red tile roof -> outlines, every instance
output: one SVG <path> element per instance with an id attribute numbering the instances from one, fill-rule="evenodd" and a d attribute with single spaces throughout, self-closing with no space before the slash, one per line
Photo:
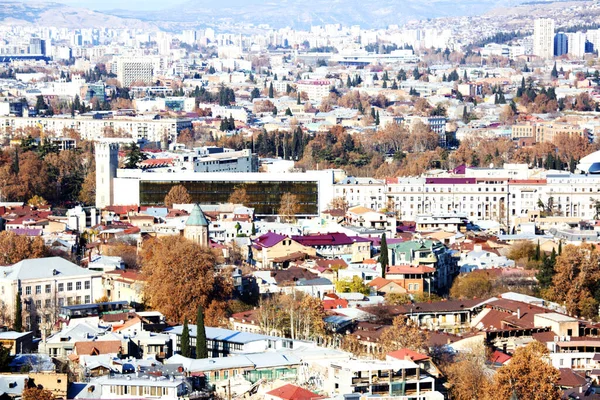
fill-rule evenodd
<path id="1" fill-rule="evenodd" d="M 435 268 L 430 267 L 423 265 L 416 266 L 406 265 L 397 265 L 393 266 L 388 266 L 386 274 L 422 274 L 435 273 Z"/>
<path id="2" fill-rule="evenodd" d="M 430 357 L 406 348 L 400 349 L 387 354 L 387 356 L 401 360 L 406 360 L 407 358 L 413 361 L 420 361 L 429 359 Z"/>
<path id="3" fill-rule="evenodd" d="M 305 389 L 295 385 L 287 384 L 276 389 L 270 391 L 265 394 L 284 400 L 308 400 L 320 399 L 325 398 L 317 394 Z"/>
<path id="4" fill-rule="evenodd" d="M 332 310 L 342 308 L 347 308 L 348 306 L 348 301 L 344 299 L 326 299 L 322 301 L 324 310 Z"/>

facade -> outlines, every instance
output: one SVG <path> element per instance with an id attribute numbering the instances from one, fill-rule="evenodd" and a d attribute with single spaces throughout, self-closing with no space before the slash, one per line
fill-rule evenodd
<path id="1" fill-rule="evenodd" d="M 296 84 L 297 92 L 300 93 L 305 92 L 308 96 L 309 100 L 315 102 L 320 102 L 329 95 L 330 90 L 334 86 L 334 82 L 330 80 L 325 79 L 321 80 L 304 80 L 300 81 Z"/>
<path id="2" fill-rule="evenodd" d="M 555 24 L 553 19 L 536 19 L 534 23 L 533 54 L 544 59 L 552 59 L 554 55 L 554 34 Z"/>
<path id="3" fill-rule="evenodd" d="M 555 35 L 554 40 L 554 55 L 557 56 L 561 56 L 568 53 L 568 40 L 567 35 L 563 32 L 559 32 Z"/>
<path id="4" fill-rule="evenodd" d="M 133 170 L 119 169 L 114 180 L 114 205 L 162 205 L 166 195 L 174 185 L 183 185 L 191 196 L 194 203 L 205 204 L 226 204 L 231 194 L 242 184 L 246 190 L 249 200 L 246 206 L 254 208 L 256 216 L 277 215 L 282 195 L 286 193 L 296 194 L 300 208 L 297 216 L 317 216 L 321 210 L 325 210 L 331 201 L 331 189 L 333 182 L 333 170 L 309 171 L 305 173 L 251 173 L 232 172 L 198 173 L 187 171 L 182 171 L 176 174 L 167 172 L 159 172 L 147 173 L 141 170 Z"/>
<path id="5" fill-rule="evenodd" d="M 118 144 L 112 143 L 98 142 L 95 146 L 96 170 L 96 207 L 100 209 L 114 204 L 114 189 L 113 187 L 118 165 Z"/>
<path id="6" fill-rule="evenodd" d="M 184 237 L 189 240 L 203 247 L 207 247 L 209 244 L 209 224 L 200 208 L 197 204 L 194 204 L 191 212 L 185 224 L 184 233 Z"/>
<path id="7" fill-rule="evenodd" d="M 174 162 L 174 166 L 180 168 L 197 172 L 258 172 L 258 160 L 248 148 L 240 151 L 235 151 L 227 149 L 212 147 L 205 148 L 197 149 L 192 153 L 183 153 L 178 155 Z"/>
<path id="8" fill-rule="evenodd" d="M 9 267 L 3 267 L 0 277 L 0 290 L 1 296 L 9 310 L 14 310 L 17 293 L 21 294 L 25 328 L 38 333 L 43 330 L 50 328 L 57 319 L 60 307 L 73 304 L 88 304 L 103 295 L 102 284 L 102 273 L 82 268 L 60 257 L 50 257 L 48 258 L 30 259 L 22 261 Z"/>
<path id="9" fill-rule="evenodd" d="M 167 118 L 163 119 L 120 117 L 103 118 L 110 115 L 94 114 L 102 117 L 79 116 L 75 118 L 53 117 L 38 118 L 32 117 L 16 117 L 12 116 L 0 117 L 0 133 L 10 135 L 17 129 L 36 128 L 41 127 L 44 132 L 50 133 L 61 134 L 64 129 L 72 129 L 78 132 L 83 140 L 98 140 L 105 137 L 108 132 L 114 132 L 118 134 L 130 135 L 133 140 L 145 139 L 151 142 L 160 142 L 165 136 L 172 140 L 176 138 L 178 133 L 185 129 L 192 129 L 191 120 L 186 118 L 174 119 Z"/>
<path id="10" fill-rule="evenodd" d="M 441 393 L 435 393 L 435 378 L 422 371 L 419 365 L 410 360 L 376 361 L 349 360 L 343 363 L 331 363 L 328 368 L 328 377 L 325 384 L 325 391 L 334 395 L 358 393 L 366 397 L 374 396 L 403 400 L 414 399 L 419 400 L 444 398 Z"/>
<path id="11" fill-rule="evenodd" d="M 120 58 L 117 63 L 117 78 L 123 87 L 129 87 L 136 82 L 143 82 L 147 84 L 152 83 L 154 67 L 154 63 L 148 60 L 129 58 Z"/>

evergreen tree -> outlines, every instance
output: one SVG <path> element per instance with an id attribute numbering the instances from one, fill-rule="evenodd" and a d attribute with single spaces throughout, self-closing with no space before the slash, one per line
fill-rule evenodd
<path id="1" fill-rule="evenodd" d="M 373 81 L 378 81 L 379 79 L 378 74 L 376 73 L 374 73 L 373 78 L 372 77 Z"/>
<path id="2" fill-rule="evenodd" d="M 71 115 L 74 116 L 76 111 L 79 111 L 81 107 L 80 99 L 78 95 L 76 95 L 72 104 L 71 111 Z"/>
<path id="3" fill-rule="evenodd" d="M 181 355 L 188 358 L 191 357 L 190 339 L 187 319 L 185 319 L 182 331 L 180 347 L 181 349 Z"/>
<path id="4" fill-rule="evenodd" d="M 201 304 L 198 308 L 196 323 L 196 359 L 201 359 L 208 358 L 208 352 L 206 340 L 206 335 L 204 321 L 204 313 Z"/>
<path id="5" fill-rule="evenodd" d="M 141 150 L 137 143 L 133 142 L 126 149 L 127 153 L 126 157 L 125 166 L 126 169 L 135 169 L 141 161 L 145 160 L 147 157 Z"/>
<path id="6" fill-rule="evenodd" d="M 381 238 L 380 251 L 379 262 L 381 266 L 382 278 L 385 278 L 388 265 L 389 265 L 388 252 L 388 248 L 387 244 L 386 235 L 384 232 Z"/>
<path id="7" fill-rule="evenodd" d="M 260 97 L 260 93 L 259 89 L 255 87 L 251 92 L 251 101 L 255 99 Z"/>
<path id="8" fill-rule="evenodd" d="M 559 241 L 558 251 L 558 255 L 561 255 L 562 253 L 562 241 Z"/>
<path id="9" fill-rule="evenodd" d="M 297 96 L 297 105 L 300 105 L 301 103 L 300 93 L 298 93 Z"/>
<path id="10" fill-rule="evenodd" d="M 407 76 L 405 71 L 403 70 L 405 69 L 400 69 L 400 70 L 397 75 L 397 79 L 400 81 L 404 81 L 407 80 Z"/>
<path id="11" fill-rule="evenodd" d="M 544 258 L 541 267 L 536 275 L 540 288 L 545 289 L 549 288 L 552 284 L 555 271 L 555 267 L 556 253 L 553 248 L 553 251 L 550 258 Z"/>
<path id="12" fill-rule="evenodd" d="M 21 296 L 19 292 L 18 292 L 16 296 L 15 303 L 15 310 L 14 323 L 13 330 L 17 332 L 21 332 L 23 330 L 22 315 L 22 305 Z"/>
<path id="13" fill-rule="evenodd" d="M 558 78 L 558 72 L 556 63 L 555 61 L 553 68 L 551 72 L 551 77 L 554 78 Z"/>
<path id="14" fill-rule="evenodd" d="M 420 80 L 418 79 L 422 76 L 421 75 L 419 71 L 418 67 L 415 67 L 414 71 L 413 69 L 413 76 L 414 80 Z"/>
<path id="15" fill-rule="evenodd" d="M 352 87 L 352 81 L 350 77 L 350 75 L 348 75 L 347 80 L 346 86 L 349 88 Z"/>
<path id="16" fill-rule="evenodd" d="M 36 99 L 35 109 L 38 113 L 41 110 L 47 110 L 48 108 L 47 104 L 46 104 L 42 95 L 38 95 Z"/>
<path id="17" fill-rule="evenodd" d="M 387 87 L 387 81 L 384 80 L 382 86 L 382 88 L 386 89 Z"/>
<path id="18" fill-rule="evenodd" d="M 372 106 L 371 111 L 371 116 L 373 119 L 374 120 L 376 119 L 376 115 L 375 110 Z"/>
<path id="19" fill-rule="evenodd" d="M 380 118 L 379 111 L 377 111 L 376 114 L 375 121 L 375 125 L 379 126 L 380 124 Z"/>
<path id="20" fill-rule="evenodd" d="M 466 70 L 464 71 L 463 80 L 464 82 L 468 82 L 468 78 Z"/>
<path id="21" fill-rule="evenodd" d="M 541 252 L 539 240 L 538 241 L 536 247 L 534 256 L 534 260 L 539 261 L 541 259 L 541 255 L 540 252 Z"/>
<path id="22" fill-rule="evenodd" d="M 286 110 L 285 115 L 287 116 L 291 116 L 293 115 L 291 109 L 288 107 Z"/>
<path id="23" fill-rule="evenodd" d="M 398 90 L 398 86 L 396 80 L 394 80 L 391 87 L 392 90 Z"/>

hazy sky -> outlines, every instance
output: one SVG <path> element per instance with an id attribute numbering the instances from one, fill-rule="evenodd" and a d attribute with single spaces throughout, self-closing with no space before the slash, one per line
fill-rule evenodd
<path id="1" fill-rule="evenodd" d="M 73 6 L 87 8 L 95 10 L 108 10 L 115 9 L 138 10 L 146 11 L 149 10 L 158 10 L 172 7 L 180 3 L 186 2 L 184 0 L 49 0 Z"/>

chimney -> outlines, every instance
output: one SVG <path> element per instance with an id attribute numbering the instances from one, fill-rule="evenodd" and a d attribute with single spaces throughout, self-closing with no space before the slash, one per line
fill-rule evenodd
<path id="1" fill-rule="evenodd" d="M 517 309 L 517 319 L 520 319 L 521 317 L 521 311 L 519 306 Z"/>

